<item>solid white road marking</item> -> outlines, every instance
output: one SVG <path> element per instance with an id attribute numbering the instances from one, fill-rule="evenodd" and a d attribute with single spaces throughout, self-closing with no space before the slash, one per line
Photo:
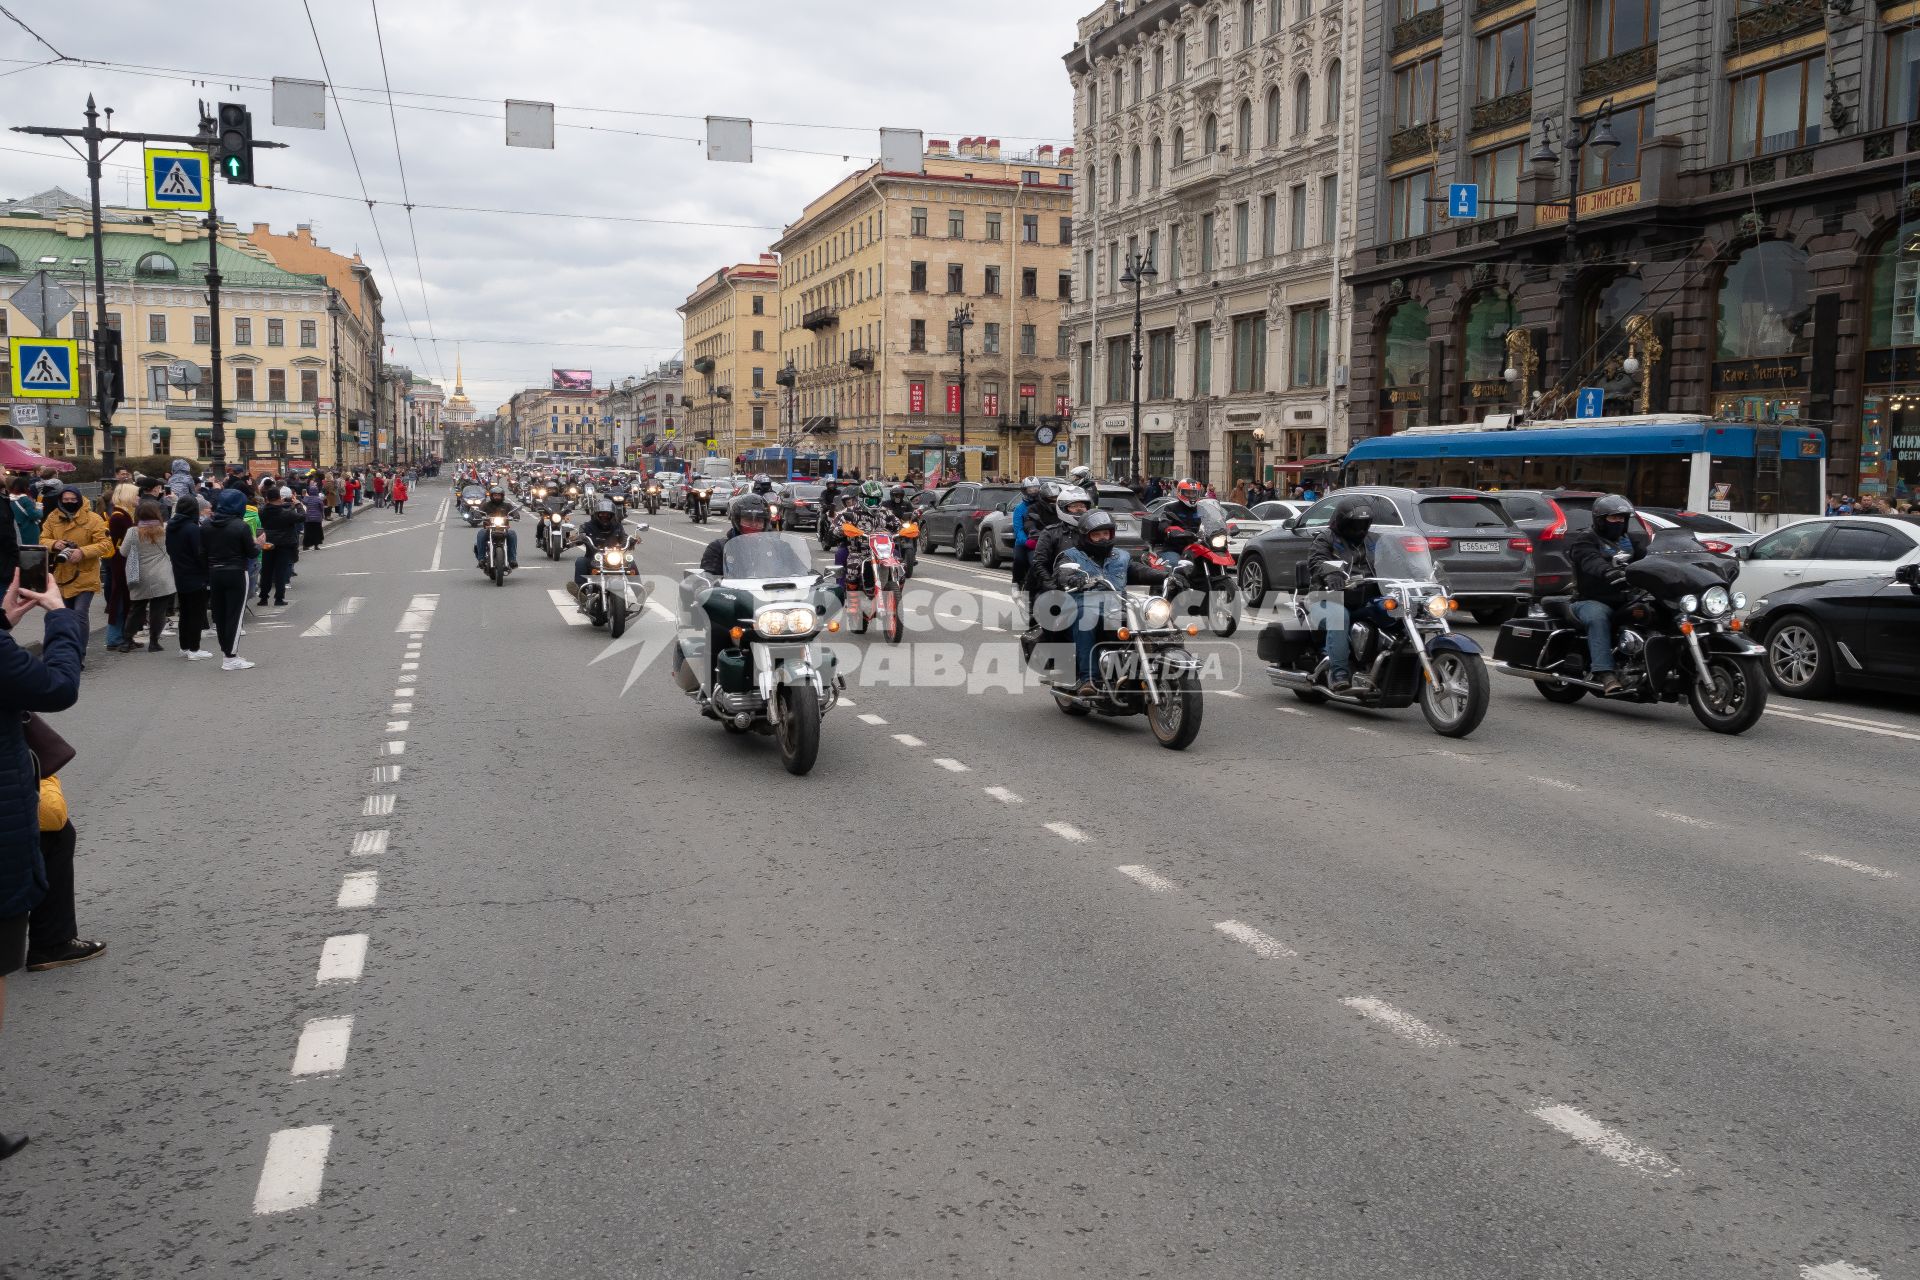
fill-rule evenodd
<path id="1" fill-rule="evenodd" d="M 857 718 L 863 723 L 873 726 L 883 726 L 889 723 L 885 719 L 875 714 L 869 713 L 860 713 Z"/>
<path id="2" fill-rule="evenodd" d="M 1383 1025 L 1402 1037 L 1427 1047 L 1453 1047 L 1458 1042 L 1419 1019 L 1373 997 L 1349 997 L 1342 999 L 1342 1004 Z"/>
<path id="3" fill-rule="evenodd" d="M 1897 872 L 1834 856 L 1807 851 L 1802 851 L 1802 856 L 1818 862 L 1843 868 L 1876 878 L 1883 879 L 1897 878 Z"/>
<path id="4" fill-rule="evenodd" d="M 649 598 L 645 603 L 646 609 L 670 621 L 677 623 L 678 619 L 674 612 L 666 606 L 655 600 Z"/>
<path id="5" fill-rule="evenodd" d="M 1045 829 L 1068 841 L 1078 843 L 1088 843 L 1093 838 L 1070 824 L 1062 822 L 1050 822 L 1045 824 Z"/>
<path id="6" fill-rule="evenodd" d="M 406 745 L 404 740 L 395 739 L 383 743 L 383 754 L 394 756 L 405 754 Z"/>
<path id="7" fill-rule="evenodd" d="M 1533 1109 L 1531 1114 L 1585 1146 L 1635 1172 L 1654 1177 L 1672 1177 L 1682 1172 L 1679 1166 L 1658 1153 L 1637 1143 L 1619 1131 L 1570 1106 L 1550 1103 Z"/>
<path id="8" fill-rule="evenodd" d="M 992 786 L 984 789 L 988 795 L 1006 804 L 1014 804 L 1023 803 L 1022 797 L 1003 786 Z"/>
<path id="9" fill-rule="evenodd" d="M 1306 716 L 1310 713 L 1301 708 L 1288 706 L 1279 706 L 1272 709 L 1278 712 L 1298 716 Z"/>
<path id="10" fill-rule="evenodd" d="M 925 743 L 914 735 L 901 733 L 893 735 L 894 740 L 907 747 L 912 748 L 924 747 Z"/>
<path id="11" fill-rule="evenodd" d="M 434 550 L 428 571 L 432 572 L 440 570 L 446 531 L 444 523 L 448 502 L 443 503 L 435 518 L 440 525 L 435 537 Z"/>
<path id="12" fill-rule="evenodd" d="M 336 902 L 336 909 L 361 909 L 373 906 L 377 899 L 378 889 L 378 871 L 359 871 L 350 873 L 343 878 Z"/>
<path id="13" fill-rule="evenodd" d="M 356 856 L 376 856 L 388 852 L 389 829 L 375 829 L 356 833 L 349 853 Z"/>
<path id="14" fill-rule="evenodd" d="M 359 981 L 363 973 L 369 940 L 366 934 L 333 935 L 325 941 L 316 976 L 316 984 L 342 983 Z"/>
<path id="15" fill-rule="evenodd" d="M 1765 713 L 1811 723 L 1823 724 L 1829 727 L 1847 729 L 1868 734 L 1914 741 L 1920 741 L 1920 733 L 1903 732 L 1889 727 L 1877 727 L 1877 723 L 1848 723 L 1828 716 L 1806 714 L 1769 707 Z"/>
<path id="16" fill-rule="evenodd" d="M 1714 822 L 1671 811 L 1657 810 L 1654 815 L 1659 818 L 1682 824 L 1704 828 L 1714 828 L 1720 825 Z"/>
<path id="17" fill-rule="evenodd" d="M 1244 944 L 1261 957 L 1270 959 L 1295 957 L 1296 953 L 1277 940 L 1257 929 L 1236 920 L 1218 922 L 1214 927 L 1217 931 Z"/>
<path id="18" fill-rule="evenodd" d="M 391 814 L 394 810 L 396 797 L 393 793 L 370 795 L 366 798 L 363 808 L 363 815 L 368 816 L 383 816 Z"/>
<path id="19" fill-rule="evenodd" d="M 935 758 L 932 763 L 950 772 L 958 773 L 969 772 L 969 767 L 957 760 L 946 758 Z"/>
<path id="20" fill-rule="evenodd" d="M 1464 762 L 1473 763 L 1480 763 L 1485 757 L 1444 749 L 1429 749 L 1429 754 Z"/>
<path id="21" fill-rule="evenodd" d="M 1114 868 L 1120 873 L 1128 877 L 1153 892 L 1162 893 L 1175 891 L 1177 885 L 1142 865 L 1125 865 Z"/>
<path id="22" fill-rule="evenodd" d="M 1878 1273 L 1867 1268 L 1842 1261 L 1837 1261 L 1818 1265 L 1804 1264 L 1800 1267 L 1801 1280 L 1879 1280 Z"/>
<path id="23" fill-rule="evenodd" d="M 1537 784 L 1564 790 L 1576 792 L 1584 790 L 1579 785 L 1562 780 L 1546 777 L 1532 777 L 1527 780 Z"/>
<path id="24" fill-rule="evenodd" d="M 403 719 L 397 720 L 389 720 L 387 723 L 386 732 L 391 733 L 400 733 L 408 731 L 410 721 Z"/>
<path id="25" fill-rule="evenodd" d="M 277 1131 L 271 1137 L 253 1204 L 254 1213 L 263 1215 L 301 1209 L 316 1203 L 321 1192 L 332 1133 L 331 1125 L 316 1125 Z"/>
<path id="26" fill-rule="evenodd" d="M 574 600 L 565 589 L 554 588 L 548 591 L 551 600 L 560 612 L 564 622 L 570 626 L 591 626 L 590 620 L 580 613 Z"/>
<path id="27" fill-rule="evenodd" d="M 353 1017 L 347 1016 L 311 1019 L 305 1024 L 298 1043 L 291 1073 L 296 1077 L 339 1072 L 344 1069 L 350 1043 Z"/>
<path id="28" fill-rule="evenodd" d="M 1349 726 L 1349 731 L 1364 735 L 1373 736 L 1379 736 L 1379 731 L 1369 728 L 1358 726 Z"/>
<path id="29" fill-rule="evenodd" d="M 398 782 L 402 773 L 402 767 L 397 765 L 379 766 L 371 771 L 371 782 L 375 784 L 390 784 Z"/>

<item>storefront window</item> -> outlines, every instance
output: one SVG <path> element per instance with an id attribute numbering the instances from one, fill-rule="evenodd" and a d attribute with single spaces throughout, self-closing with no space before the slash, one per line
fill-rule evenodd
<path id="1" fill-rule="evenodd" d="M 1518 313 L 1510 297 L 1497 293 L 1483 293 L 1474 299 L 1467 310 L 1463 333 L 1461 355 L 1461 400 L 1464 418 L 1476 421 L 1483 413 L 1512 407 L 1514 390 L 1503 378 L 1507 361 L 1506 334 L 1518 325 Z"/>
<path id="2" fill-rule="evenodd" d="M 1386 317 L 1381 328 L 1385 339 L 1381 342 L 1380 433 L 1387 434 L 1425 424 L 1425 388 L 1428 366 L 1429 319 L 1427 309 L 1417 302 L 1407 301 L 1396 306 Z"/>
<path id="3" fill-rule="evenodd" d="M 1910 499 L 1920 493 L 1920 348 L 1920 317 L 1916 317 L 1916 294 L 1920 292 L 1920 219 L 1900 226 L 1883 244 L 1874 258 L 1866 374 L 1861 430 L 1858 491 L 1865 495 Z"/>
<path id="4" fill-rule="evenodd" d="M 1619 275 L 1593 290 L 1588 303 L 1582 335 L 1584 347 L 1595 364 L 1625 348 L 1624 324 L 1627 319 L 1641 310 L 1645 302 L 1644 286 L 1638 274 Z"/>
<path id="5" fill-rule="evenodd" d="M 1255 457 L 1254 441 L 1251 432 L 1229 432 L 1228 436 L 1230 484 L 1254 479 Z"/>
<path id="6" fill-rule="evenodd" d="M 1886 33 L 1886 61 L 1883 79 L 1884 91 L 1881 113 L 1881 124 L 1890 125 L 1920 120 L 1920 25 L 1911 25 Z"/>
<path id="7" fill-rule="evenodd" d="M 1781 241 L 1766 241 L 1746 249 L 1727 271 L 1720 288 L 1717 313 L 1716 360 L 1752 359 L 1805 353 L 1810 335 L 1811 312 L 1805 252 Z"/>
<path id="8" fill-rule="evenodd" d="M 1147 463 L 1147 475 L 1165 480 L 1172 478 L 1174 462 L 1173 434 L 1169 433 L 1148 433 L 1143 435 L 1143 446 Z"/>
<path id="9" fill-rule="evenodd" d="M 1106 480 L 1117 483 L 1124 483 L 1130 478 L 1133 469 L 1130 460 L 1130 438 L 1125 435 L 1117 435 L 1106 438 Z"/>

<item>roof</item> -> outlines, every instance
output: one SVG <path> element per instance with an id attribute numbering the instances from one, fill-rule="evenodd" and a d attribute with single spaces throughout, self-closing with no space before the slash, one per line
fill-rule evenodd
<path id="1" fill-rule="evenodd" d="M 1684 455 L 1704 452 L 1723 457 L 1755 457 L 1761 431 L 1778 429 L 1782 457 L 1825 458 L 1826 436 L 1815 428 L 1748 423 L 1722 423 L 1703 418 L 1654 424 L 1456 431 L 1433 434 L 1405 433 L 1356 441 L 1346 454 L 1346 464 L 1388 459 L 1451 458 L 1521 458 L 1544 456 Z"/>
<path id="2" fill-rule="evenodd" d="M 57 277 L 88 281 L 92 274 L 92 236 L 72 237 L 51 229 L 10 226 L 0 220 L 0 242 L 20 258 L 18 268 L 0 269 L 0 276 L 29 275 L 44 268 Z M 172 259 L 179 271 L 178 277 L 144 275 L 136 278 L 141 282 L 159 284 L 178 282 L 196 284 L 203 281 L 207 247 L 204 239 L 171 245 L 156 237 L 125 232 L 106 231 L 102 237 L 107 279 L 113 282 L 133 282 L 135 265 L 148 254 L 161 253 Z M 325 288 L 322 278 L 292 274 L 239 250 L 223 239 L 217 253 L 224 286 L 308 289 Z M 47 257 L 58 259 L 53 263 L 40 262 Z"/>

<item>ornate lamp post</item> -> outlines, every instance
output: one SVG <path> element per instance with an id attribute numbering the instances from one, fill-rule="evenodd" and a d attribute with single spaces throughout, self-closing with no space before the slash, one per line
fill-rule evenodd
<path id="1" fill-rule="evenodd" d="M 1136 252 L 1127 256 L 1124 270 L 1119 282 L 1133 290 L 1133 318 L 1131 352 L 1131 430 L 1129 459 L 1135 474 L 1145 476 L 1141 456 L 1141 373 L 1143 365 L 1143 318 L 1142 289 L 1147 282 L 1157 277 L 1157 271 L 1149 256 Z M 1116 477 L 1117 482 L 1126 483 L 1131 477 Z"/>

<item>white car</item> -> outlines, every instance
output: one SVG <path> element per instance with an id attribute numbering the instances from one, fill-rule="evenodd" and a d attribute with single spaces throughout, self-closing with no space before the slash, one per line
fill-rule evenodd
<path id="1" fill-rule="evenodd" d="M 1920 562 L 1920 519 L 1850 515 L 1807 519 L 1777 529 L 1734 551 L 1741 563 L 1737 584 L 1754 608 L 1770 592 L 1786 587 L 1830 581 L 1892 576 L 1897 567 Z"/>
<path id="2" fill-rule="evenodd" d="M 1252 509 L 1256 518 L 1278 524 L 1302 514 L 1311 504 L 1304 501 L 1292 499 L 1276 499 L 1256 504 Z"/>

